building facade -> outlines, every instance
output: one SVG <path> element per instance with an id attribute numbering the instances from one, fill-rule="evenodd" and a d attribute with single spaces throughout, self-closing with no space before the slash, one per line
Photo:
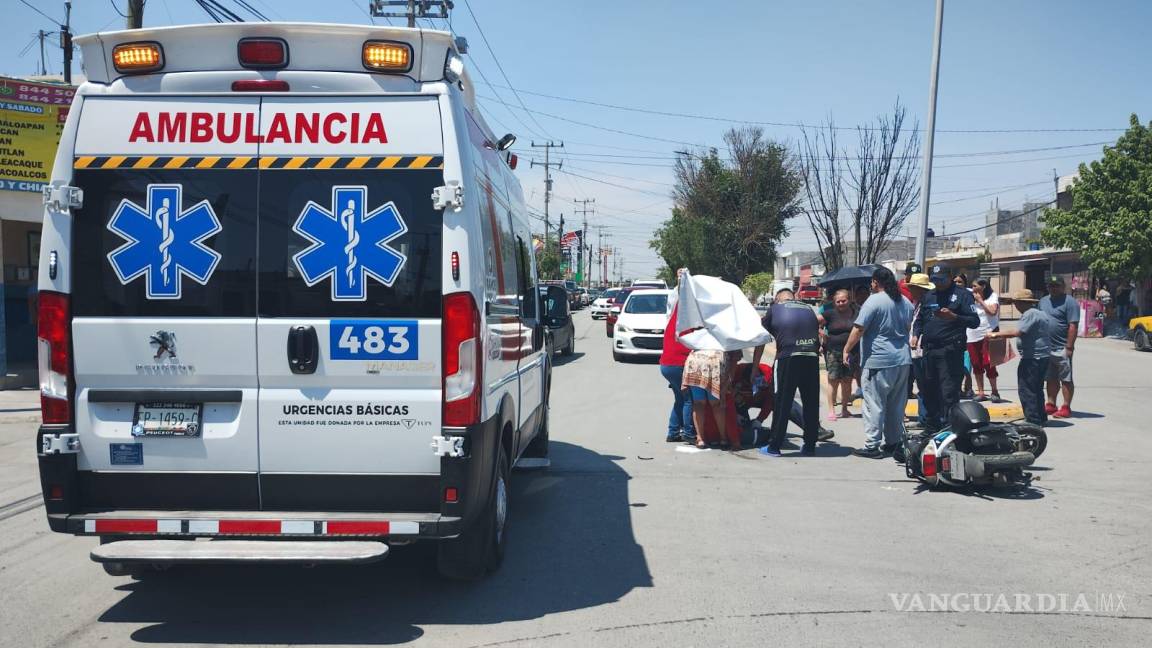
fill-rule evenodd
<path id="1" fill-rule="evenodd" d="M 43 206 L 41 190 L 49 181 L 60 136 L 74 92 L 73 88 L 44 78 L 28 79 L 0 77 L 0 266 L 4 270 L 0 279 L 0 295 L 3 306 L 0 310 L 0 388 L 28 387 L 37 385 L 36 332 L 36 287 L 40 250 L 40 236 Z"/>

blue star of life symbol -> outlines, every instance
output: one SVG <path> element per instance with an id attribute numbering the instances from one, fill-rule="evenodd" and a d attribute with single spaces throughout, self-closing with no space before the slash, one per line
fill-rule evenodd
<path id="1" fill-rule="evenodd" d="M 393 202 L 389 202 L 371 212 L 367 211 L 367 186 L 333 186 L 330 210 L 312 201 L 308 201 L 292 229 L 312 243 L 292 258 L 307 286 L 312 286 L 327 278 L 331 278 L 331 299 L 335 301 L 366 301 L 368 276 L 391 288 L 407 260 L 405 255 L 386 245 L 409 230 Z"/>
<path id="2" fill-rule="evenodd" d="M 148 184 L 146 206 L 138 205 L 127 199 L 121 201 L 106 227 L 127 242 L 106 255 L 121 283 L 125 285 L 141 276 L 145 276 L 147 300 L 180 299 L 182 277 L 188 277 L 202 285 L 207 284 L 222 256 L 204 244 L 206 239 L 222 231 L 221 225 L 208 200 L 203 200 L 185 211 L 182 202 L 182 184 Z"/>

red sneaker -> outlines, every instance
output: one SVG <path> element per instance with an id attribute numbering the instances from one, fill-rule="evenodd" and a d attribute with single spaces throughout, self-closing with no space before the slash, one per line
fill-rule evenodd
<path id="1" fill-rule="evenodd" d="M 1052 415 L 1055 418 L 1070 418 L 1072 415 L 1072 413 L 1069 406 L 1065 405 L 1055 411 Z"/>
<path id="2" fill-rule="evenodd" d="M 1053 403 L 1049 402 L 1045 402 L 1044 409 L 1047 415 L 1051 416 L 1055 414 L 1058 410 L 1057 406 Z"/>

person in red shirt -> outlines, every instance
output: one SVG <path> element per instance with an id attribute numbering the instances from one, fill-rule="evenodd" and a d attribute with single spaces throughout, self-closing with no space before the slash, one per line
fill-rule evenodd
<path id="1" fill-rule="evenodd" d="M 904 276 L 905 277 L 898 282 L 898 287 L 901 293 L 908 299 L 914 303 L 918 302 L 913 296 L 907 285 L 909 280 L 912 275 L 922 273 L 923 271 L 920 265 L 914 262 L 911 262 L 906 265 Z"/>
<path id="2" fill-rule="evenodd" d="M 667 443 L 681 441 L 692 444 L 696 444 L 696 432 L 692 419 L 692 405 L 682 387 L 684 367 L 691 350 L 679 342 L 676 332 L 677 308 L 673 308 L 671 316 L 664 333 L 663 349 L 660 359 L 660 371 L 675 396 L 669 418 L 666 439 Z"/>

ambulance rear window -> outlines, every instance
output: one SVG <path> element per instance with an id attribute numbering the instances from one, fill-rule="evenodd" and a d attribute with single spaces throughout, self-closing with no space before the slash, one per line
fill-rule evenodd
<path id="1" fill-rule="evenodd" d="M 76 316 L 154 317 L 439 317 L 441 306 L 441 212 L 432 209 L 432 190 L 443 183 L 441 169 L 349 170 L 102 169 L 76 171 L 75 182 L 85 190 L 84 207 L 74 213 L 72 263 L 73 309 Z"/>
<path id="2" fill-rule="evenodd" d="M 331 170 L 300 173 L 289 171 L 265 172 L 261 176 L 259 285 L 259 313 L 261 317 L 439 317 L 441 306 L 441 212 L 433 209 L 431 196 L 435 187 L 443 184 L 440 169 L 407 169 L 384 171 Z M 346 225 L 352 221 L 351 236 Z"/>

